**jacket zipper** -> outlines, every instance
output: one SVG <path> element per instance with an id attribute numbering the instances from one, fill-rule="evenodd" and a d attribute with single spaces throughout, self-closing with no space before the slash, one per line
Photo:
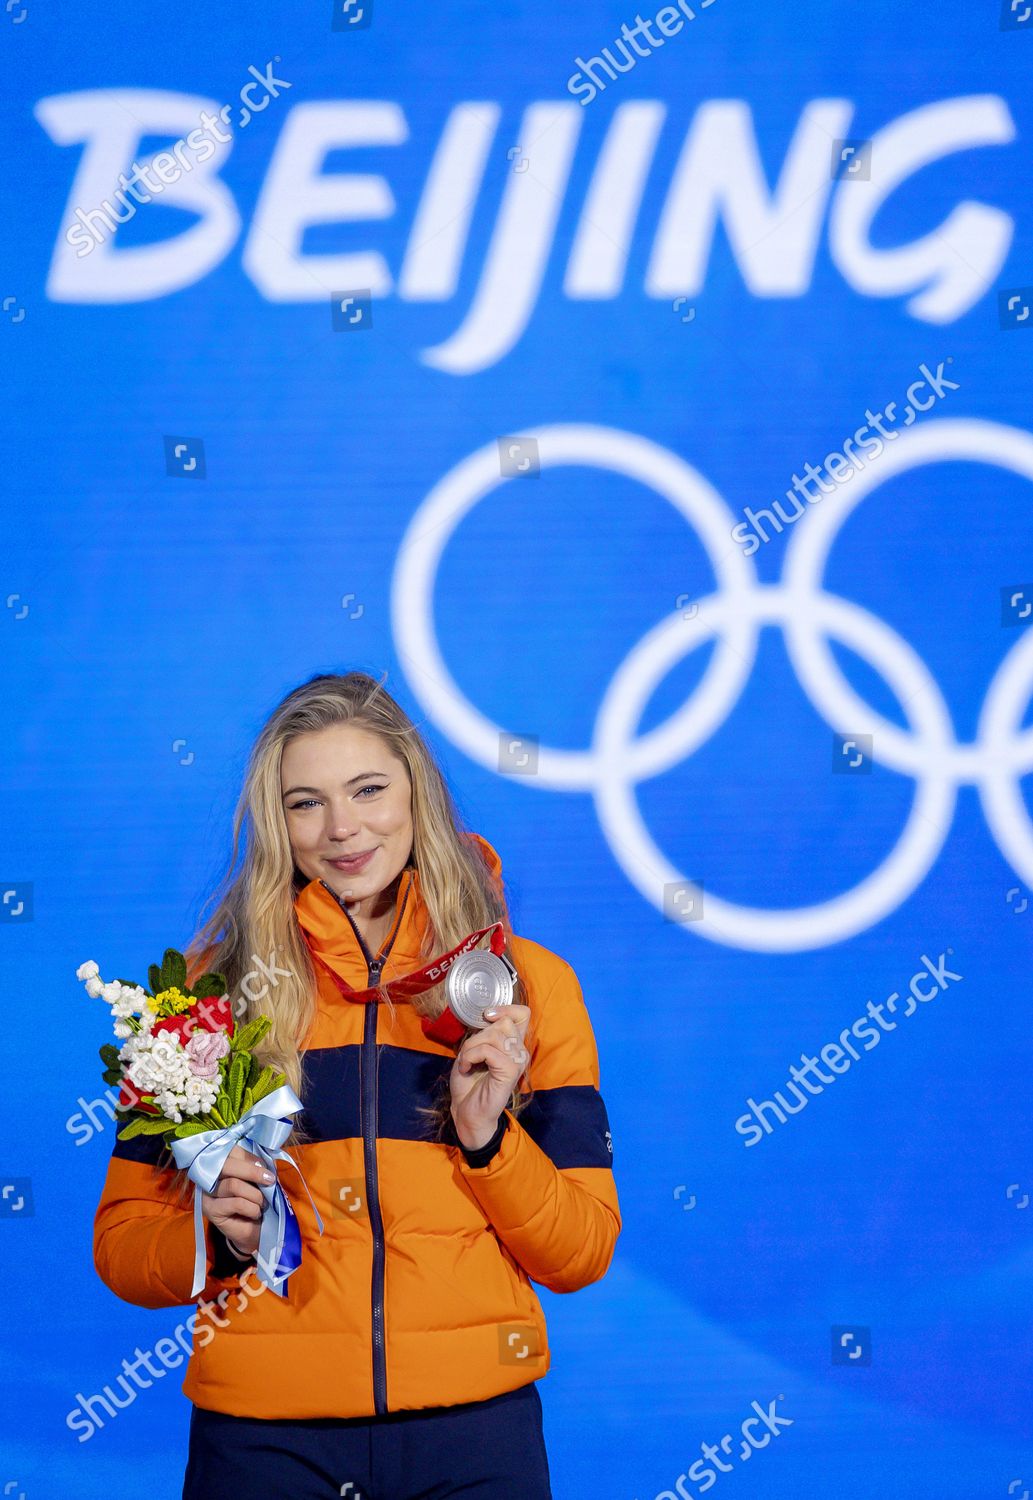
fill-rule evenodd
<path id="1" fill-rule="evenodd" d="M 373 1377 L 375 1415 L 386 1415 L 388 1411 L 384 1311 L 385 1241 L 379 1195 L 376 1147 L 378 1128 L 378 1046 L 376 1039 L 378 1012 L 376 1002 L 366 1004 L 363 1039 L 360 1054 L 360 1093 L 362 1105 L 364 1167 L 366 1192 L 373 1240 L 373 1257 L 371 1291 Z M 377 984 L 400 926 L 410 888 L 407 883 L 395 928 L 376 957 L 370 954 L 367 944 L 349 912 L 335 892 L 322 880 L 350 921 L 367 964 L 369 987 Z"/>

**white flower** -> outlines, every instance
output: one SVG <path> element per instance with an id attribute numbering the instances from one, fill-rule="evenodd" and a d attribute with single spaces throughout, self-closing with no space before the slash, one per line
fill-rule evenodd
<path id="1" fill-rule="evenodd" d="M 119 981 L 114 981 L 103 985 L 101 993 L 104 999 L 110 1003 L 117 1001 L 121 996 L 123 987 Z"/>
<path id="2" fill-rule="evenodd" d="M 155 1065 L 170 1072 L 182 1070 L 184 1050 L 178 1038 L 166 1030 L 152 1036 L 151 1055 Z"/>
<path id="3" fill-rule="evenodd" d="M 103 982 L 97 977 L 89 977 L 86 982 L 86 986 L 87 994 L 92 998 L 98 998 L 102 994 L 103 988 Z"/>
<path id="4" fill-rule="evenodd" d="M 128 1022 L 120 1019 L 115 1022 L 115 1032 L 123 1041 L 118 1054 L 128 1081 L 142 1094 L 152 1094 L 157 1110 L 168 1120 L 179 1123 L 186 1117 L 207 1113 L 215 1104 L 221 1084 L 220 1076 L 211 1079 L 195 1076 L 191 1068 L 192 1056 L 178 1035 L 165 1030 L 153 1031 L 154 1014 L 144 1009 L 140 1029 L 126 1036 Z"/>
<path id="5" fill-rule="evenodd" d="M 217 1089 L 211 1086 L 208 1081 L 200 1078 L 192 1078 L 187 1081 L 184 1090 L 184 1097 L 182 1101 L 182 1108 L 187 1115 L 194 1115 L 207 1113 L 214 1104 L 217 1096 Z"/>
<path id="6" fill-rule="evenodd" d="M 83 982 L 99 974 L 99 969 L 97 963 L 91 960 L 80 965 L 76 972 L 76 977 Z"/>
<path id="7" fill-rule="evenodd" d="M 163 1090 L 155 1096 L 155 1101 L 164 1116 L 178 1123 L 182 1121 L 182 1114 L 178 1108 L 175 1094 L 167 1090 Z"/>
<path id="8" fill-rule="evenodd" d="M 127 1041 L 123 1050 L 128 1062 L 128 1077 L 142 1093 L 153 1093 L 160 1109 L 169 1118 L 175 1118 L 179 1111 L 184 1088 L 191 1075 L 190 1060 L 178 1037 L 165 1030 L 155 1032 L 137 1033 Z"/>

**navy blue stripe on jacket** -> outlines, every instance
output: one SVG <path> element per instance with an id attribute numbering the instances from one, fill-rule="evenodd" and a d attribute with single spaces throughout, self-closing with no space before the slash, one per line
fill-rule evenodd
<path id="1" fill-rule="evenodd" d="M 607 1112 L 600 1092 L 590 1084 L 535 1090 L 517 1120 L 557 1168 L 612 1167 Z M 434 1129 L 428 1118 L 419 1114 L 417 1106 L 434 1107 L 442 1098 L 453 1063 L 451 1057 L 383 1044 L 379 1045 L 378 1136 L 388 1139 L 434 1140 Z M 303 1053 L 303 1109 L 297 1118 L 312 1142 L 361 1138 L 359 1111 L 359 1045 L 309 1049 Z M 139 1136 L 127 1141 L 116 1140 L 113 1155 L 157 1164 L 165 1149 L 160 1136 Z M 445 1140 L 454 1139 L 446 1130 Z"/>

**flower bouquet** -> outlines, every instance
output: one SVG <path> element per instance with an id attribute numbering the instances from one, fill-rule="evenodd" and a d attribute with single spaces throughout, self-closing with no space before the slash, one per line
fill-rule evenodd
<path id="1" fill-rule="evenodd" d="M 140 1135 L 164 1135 L 177 1164 L 195 1184 L 195 1256 L 193 1297 L 201 1291 L 206 1281 L 206 1259 L 201 1192 L 212 1192 L 234 1144 L 254 1152 L 274 1174 L 274 1182 L 260 1187 L 265 1198 L 257 1259 L 259 1280 L 284 1297 L 283 1282 L 301 1263 L 301 1238 L 295 1214 L 275 1175 L 277 1159 L 298 1166 L 281 1147 L 290 1132 L 290 1117 L 302 1108 L 301 1101 L 275 1069 L 259 1064 L 252 1051 L 269 1031 L 272 1021 L 262 1014 L 237 1029 L 222 974 L 206 972 L 188 988 L 186 957 L 175 949 L 166 949 L 161 964 L 148 967 L 150 990 L 126 980 L 104 982 L 94 961 L 84 963 L 76 970 L 89 995 L 109 1003 L 119 1047 L 106 1043 L 100 1050 L 106 1084 L 121 1084 L 118 1106 L 130 1119 L 117 1136 L 121 1141 Z M 321 1234 L 323 1223 L 313 1203 Z"/>

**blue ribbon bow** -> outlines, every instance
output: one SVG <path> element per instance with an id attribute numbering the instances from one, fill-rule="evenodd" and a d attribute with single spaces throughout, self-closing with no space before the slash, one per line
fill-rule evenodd
<path id="1" fill-rule="evenodd" d="M 202 1192 L 212 1192 L 234 1144 L 251 1151 L 275 1174 L 275 1161 L 284 1159 L 295 1168 L 312 1205 L 322 1235 L 324 1225 L 299 1168 L 287 1152 L 280 1149 L 292 1129 L 289 1117 L 302 1108 L 301 1099 L 285 1084 L 255 1103 L 241 1119 L 226 1127 L 172 1140 L 170 1148 L 177 1164 L 194 1183 L 195 1252 L 194 1275 L 191 1297 L 196 1297 L 205 1285 L 207 1260 L 202 1207 Z M 301 1234 L 294 1211 L 277 1178 L 272 1184 L 258 1184 L 267 1202 L 263 1209 L 256 1269 L 260 1281 L 279 1296 L 286 1297 L 285 1281 L 301 1263 Z"/>

